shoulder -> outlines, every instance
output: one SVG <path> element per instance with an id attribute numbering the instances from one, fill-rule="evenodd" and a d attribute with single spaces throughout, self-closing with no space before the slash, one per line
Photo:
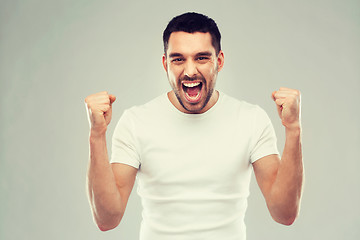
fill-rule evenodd
<path id="1" fill-rule="evenodd" d="M 220 93 L 222 94 L 221 105 L 226 109 L 229 111 L 236 112 L 242 115 L 242 116 L 249 115 L 247 116 L 252 116 L 265 113 L 265 111 L 258 105 L 250 103 L 246 101 L 235 98 L 224 93 Z"/>
<path id="2" fill-rule="evenodd" d="M 246 126 L 250 129 L 261 126 L 267 126 L 270 122 L 268 115 L 263 108 L 258 105 L 250 103 L 246 101 L 237 99 L 233 97 L 229 96 L 225 94 L 222 94 L 221 104 L 221 115 L 228 119 L 233 119 L 239 124 Z"/>
<path id="3" fill-rule="evenodd" d="M 136 105 L 131 107 L 124 110 L 121 116 L 116 125 L 115 134 L 119 132 L 123 133 L 125 128 L 127 132 L 130 131 L 132 135 L 135 135 L 137 131 L 152 124 L 152 123 L 156 122 L 156 118 L 162 115 L 158 112 L 165 108 L 161 105 L 164 105 L 164 97 L 165 96 L 161 95 L 142 105 Z"/>
<path id="4" fill-rule="evenodd" d="M 166 102 L 165 95 L 163 94 L 161 95 L 156 97 L 149 101 L 145 103 L 140 105 L 136 105 L 129 108 L 124 111 L 124 113 L 126 112 L 127 114 L 136 115 L 150 114 L 160 110 L 163 108 L 164 108 Z"/>
<path id="5" fill-rule="evenodd" d="M 137 118 L 141 118 L 153 116 L 159 114 L 159 112 L 163 111 L 166 106 L 166 96 L 167 95 L 163 94 L 159 96 L 158 96 L 144 104 L 140 105 L 136 105 L 129 108 L 124 111 L 123 115 L 125 115 L 129 117 Z"/>

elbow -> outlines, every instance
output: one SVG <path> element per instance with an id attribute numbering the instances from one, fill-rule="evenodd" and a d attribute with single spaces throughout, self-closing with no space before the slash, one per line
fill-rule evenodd
<path id="1" fill-rule="evenodd" d="M 293 213 L 291 213 L 283 214 L 279 216 L 272 216 L 273 219 L 278 223 L 286 226 L 290 226 L 294 223 L 298 216 L 298 212 L 297 211 Z"/>
<path id="2" fill-rule="evenodd" d="M 297 217 L 287 217 L 289 218 L 275 219 L 274 220 L 278 223 L 286 226 L 290 226 L 295 222 L 296 218 Z"/>
<path id="3" fill-rule="evenodd" d="M 297 203 L 293 204 L 289 205 L 283 204 L 273 205 L 269 208 L 271 216 L 275 222 L 287 226 L 291 226 L 295 221 L 298 218 L 300 210 L 300 205 Z"/>
<path id="4" fill-rule="evenodd" d="M 112 226 L 100 225 L 99 224 L 97 225 L 100 231 L 101 230 L 103 232 L 105 232 L 113 229 L 117 227 L 117 225 Z"/>
<path id="5" fill-rule="evenodd" d="M 104 220 L 96 219 L 95 217 L 95 222 L 99 230 L 103 232 L 109 231 L 115 228 L 119 225 L 122 218 L 122 215 L 118 215 L 118 216 L 106 219 L 107 220 L 103 219 Z"/>
<path id="6" fill-rule="evenodd" d="M 104 232 L 109 231 L 115 228 L 119 225 L 120 221 L 116 221 L 116 222 L 104 224 L 105 223 L 98 223 L 97 221 L 97 225 L 100 231 Z"/>

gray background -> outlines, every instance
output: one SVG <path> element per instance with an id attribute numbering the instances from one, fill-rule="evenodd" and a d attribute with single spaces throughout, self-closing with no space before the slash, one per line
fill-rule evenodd
<path id="1" fill-rule="evenodd" d="M 218 88 L 228 94 L 262 106 L 268 113 L 278 134 L 280 151 L 284 142 L 284 132 L 270 96 L 271 92 L 282 86 L 300 89 L 302 93 L 303 145 L 306 179 L 301 214 L 293 226 L 285 227 L 273 222 L 267 210 L 262 196 L 253 178 L 246 219 L 248 239 L 329 239 L 360 239 L 360 186 L 359 131 L 360 113 L 359 109 L 360 71 L 360 2 L 351 0 L 257 1 L 139 1 L 43 0 L 24 1 L 0 0 L 0 217 L 0 240 L 19 239 L 137 239 L 138 235 L 141 209 L 136 190 L 132 193 L 124 220 L 116 230 L 104 233 L 100 232 L 93 223 L 85 189 L 85 180 L 88 157 L 88 123 L 83 99 L 90 93 L 107 90 L 117 96 L 108 136 L 109 142 L 116 123 L 124 109 L 147 101 L 171 89 L 161 65 L 162 47 L 162 32 L 171 17 L 187 11 L 199 11 L 215 19 L 223 35 L 223 49 L 225 53 L 225 66 L 218 79 Z"/>

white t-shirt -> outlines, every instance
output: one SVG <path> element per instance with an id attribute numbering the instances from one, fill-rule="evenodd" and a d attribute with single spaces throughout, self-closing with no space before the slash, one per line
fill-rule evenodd
<path id="1" fill-rule="evenodd" d="M 246 230 L 244 221 L 252 167 L 251 163 L 265 156 L 278 153 L 276 145 L 276 138 L 272 124 L 266 113 L 259 107 L 230 97 L 220 92 L 218 101 L 213 107 L 203 114 L 185 114 L 176 109 L 171 103 L 166 93 L 144 105 L 133 107 L 125 111 L 118 123 L 113 136 L 111 162 L 127 164 L 139 169 L 137 174 L 138 184 L 137 191 L 142 200 L 143 209 L 140 236 L 140 240 L 196 240 L 200 239 L 215 240 L 223 239 L 230 240 L 246 240 Z"/>

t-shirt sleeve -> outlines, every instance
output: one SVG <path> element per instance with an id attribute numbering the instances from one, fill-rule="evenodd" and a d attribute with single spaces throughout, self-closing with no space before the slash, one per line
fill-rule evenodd
<path id="1" fill-rule="evenodd" d="M 264 110 L 259 107 L 257 107 L 254 117 L 253 133 L 252 138 L 251 145 L 250 158 L 251 164 L 263 157 L 274 154 L 279 154 L 277 147 L 277 140 L 275 132 L 272 124 L 270 119 Z"/>
<path id="2" fill-rule="evenodd" d="M 140 166 L 140 160 L 134 128 L 134 123 L 128 110 L 126 110 L 121 117 L 115 129 L 112 139 L 112 151 L 110 163 L 121 163 L 129 165 L 134 167 L 138 169 Z"/>

